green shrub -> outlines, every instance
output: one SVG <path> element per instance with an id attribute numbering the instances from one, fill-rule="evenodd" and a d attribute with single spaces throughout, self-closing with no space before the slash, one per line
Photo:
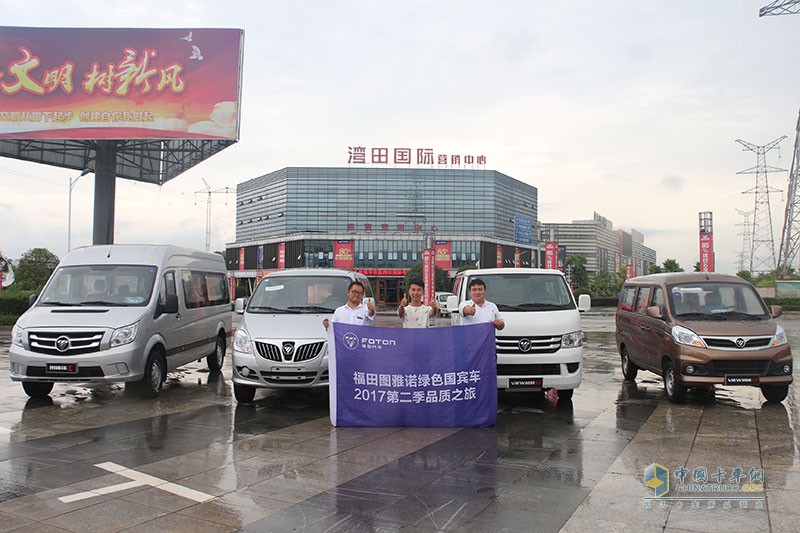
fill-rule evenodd
<path id="1" fill-rule="evenodd" d="M 28 309 L 29 296 L 36 293 L 29 291 L 4 291 L 0 293 L 0 324 L 6 325 L 14 323 L 18 317 Z"/>

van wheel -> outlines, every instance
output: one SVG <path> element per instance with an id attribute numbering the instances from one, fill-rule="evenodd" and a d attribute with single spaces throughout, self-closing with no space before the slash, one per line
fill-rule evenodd
<path id="1" fill-rule="evenodd" d="M 627 348 L 622 347 L 621 352 L 621 362 L 622 372 L 624 377 L 626 381 L 635 381 L 638 373 L 639 368 L 634 364 L 630 360 Z"/>
<path id="2" fill-rule="evenodd" d="M 234 391 L 234 395 L 238 403 L 251 403 L 255 397 L 256 388 L 247 386 L 241 385 L 234 383 L 233 386 Z"/>
<path id="3" fill-rule="evenodd" d="M 781 402 L 787 397 L 788 391 L 788 385 L 772 385 L 770 386 L 762 386 L 761 389 L 762 393 L 768 402 Z"/>
<path id="4" fill-rule="evenodd" d="M 559 390 L 557 391 L 558 397 L 558 401 L 568 401 L 572 399 L 574 393 L 574 389 L 562 389 L 564 390 Z"/>
<path id="5" fill-rule="evenodd" d="M 673 403 L 682 403 L 685 401 L 688 388 L 677 382 L 676 371 L 673 363 L 669 360 L 667 360 L 664 365 L 664 373 L 663 377 L 665 394 L 668 400 Z"/>
<path id="6" fill-rule="evenodd" d="M 23 382 L 22 385 L 26 394 L 32 398 L 42 399 L 48 397 L 53 388 L 54 383 L 50 382 Z"/>
<path id="7" fill-rule="evenodd" d="M 211 372 L 220 372 L 223 366 L 226 349 L 226 344 L 224 339 L 222 336 L 218 336 L 216 340 L 215 348 L 213 352 L 207 356 L 207 366 Z"/>
<path id="8" fill-rule="evenodd" d="M 163 357 L 159 351 L 152 351 L 149 356 L 145 365 L 144 374 L 143 378 L 135 384 L 134 390 L 143 398 L 152 398 L 157 396 L 162 389 L 166 367 Z"/>

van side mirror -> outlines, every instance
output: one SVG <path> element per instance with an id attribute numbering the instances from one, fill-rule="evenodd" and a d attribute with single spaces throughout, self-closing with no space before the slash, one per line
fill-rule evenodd
<path id="1" fill-rule="evenodd" d="M 178 299 L 177 294 L 167 294 L 166 297 L 165 303 L 162 310 L 164 314 L 174 314 L 178 312 Z"/>
<path id="2" fill-rule="evenodd" d="M 451 313 L 458 313 L 458 297 L 455 295 L 448 295 L 446 303 L 446 310 Z"/>
<path id="3" fill-rule="evenodd" d="M 783 312 L 781 306 L 777 305 L 771 305 L 770 308 L 771 314 L 773 318 L 776 318 L 782 316 Z"/>
<path id="4" fill-rule="evenodd" d="M 235 300 L 234 305 L 234 311 L 238 314 L 243 314 L 245 308 L 247 304 L 248 299 L 244 297 L 240 297 Z"/>
<path id="5" fill-rule="evenodd" d="M 650 306 L 646 308 L 645 314 L 649 317 L 660 319 L 663 319 L 663 317 L 661 309 L 659 306 Z"/>
<path id="6" fill-rule="evenodd" d="M 38 298 L 39 294 L 31 294 L 28 299 L 28 308 L 32 307 L 35 303 Z"/>
<path id="7" fill-rule="evenodd" d="M 582 294 L 578 296 L 578 308 L 579 312 L 585 312 L 591 310 L 591 298 L 589 294 Z"/>

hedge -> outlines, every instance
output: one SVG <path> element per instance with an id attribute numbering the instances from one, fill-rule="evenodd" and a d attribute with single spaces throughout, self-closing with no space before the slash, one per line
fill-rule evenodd
<path id="1" fill-rule="evenodd" d="M 29 297 L 34 292 L 12 292 L 4 291 L 0 293 L 0 325 L 13 325 L 16 320 L 29 306 Z"/>

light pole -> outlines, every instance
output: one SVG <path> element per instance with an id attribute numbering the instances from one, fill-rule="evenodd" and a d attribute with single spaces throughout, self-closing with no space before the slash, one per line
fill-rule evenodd
<path id="1" fill-rule="evenodd" d="M 91 169 L 85 168 L 78 176 L 74 178 L 70 178 L 69 182 L 68 203 L 68 252 L 71 251 L 71 201 L 72 191 L 79 178 L 91 172 Z"/>

